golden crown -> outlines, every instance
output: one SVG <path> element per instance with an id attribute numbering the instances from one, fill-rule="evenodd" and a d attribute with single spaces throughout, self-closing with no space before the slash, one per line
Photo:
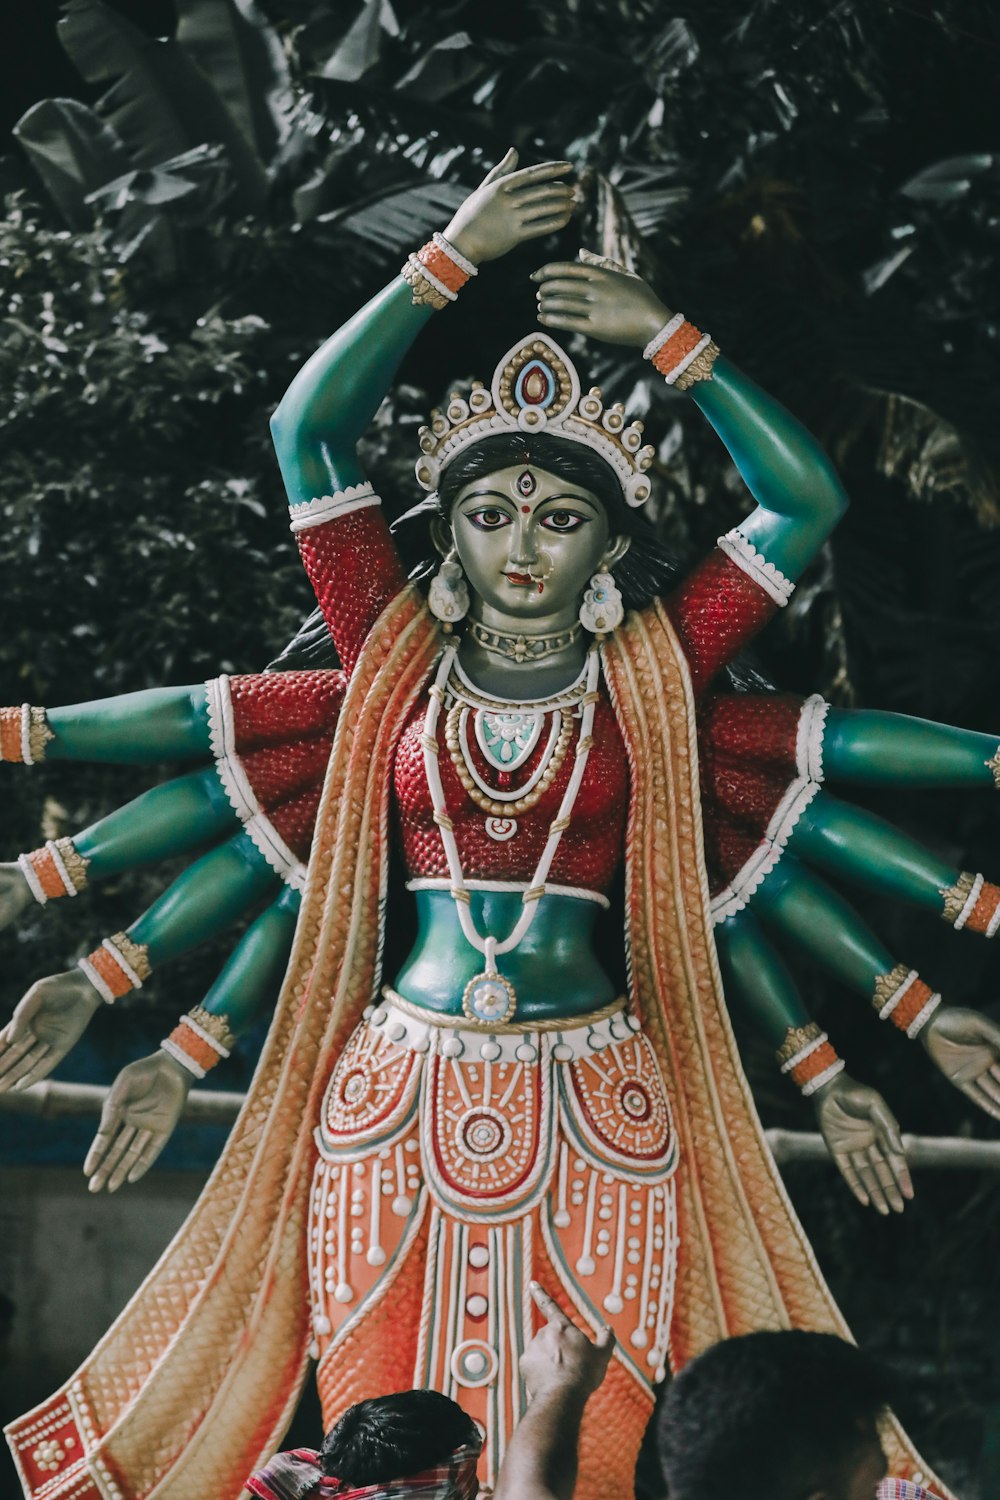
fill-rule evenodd
<path id="1" fill-rule="evenodd" d="M 545 335 L 531 334 L 510 349 L 497 365 L 489 390 L 480 382 L 474 382 L 467 399 L 453 391 L 444 411 L 433 410 L 430 425 L 419 428 L 420 456 L 416 465 L 416 477 L 423 489 L 434 492 L 445 469 L 456 456 L 483 439 L 516 431 L 539 433 L 585 445 L 605 459 L 618 476 L 626 503 L 637 508 L 650 497 L 651 483 L 647 473 L 656 450 L 642 443 L 643 425 L 638 421 L 628 422 L 622 403 L 606 406 L 597 386 L 582 396 L 578 373 L 566 353 Z"/>

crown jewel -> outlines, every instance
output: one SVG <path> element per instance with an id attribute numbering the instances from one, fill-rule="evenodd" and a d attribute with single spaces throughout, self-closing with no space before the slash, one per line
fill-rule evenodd
<path id="1" fill-rule="evenodd" d="M 425 490 L 434 491 L 446 466 L 463 451 L 486 438 L 516 431 L 540 433 L 586 445 L 605 459 L 617 474 L 626 502 L 635 508 L 648 500 L 652 487 L 647 473 L 655 453 L 651 445 L 642 446 L 642 422 L 628 423 L 621 403 L 606 406 L 597 387 L 582 396 L 578 373 L 566 353 L 545 335 L 531 334 L 510 349 L 497 366 L 489 389 L 475 381 L 467 399 L 453 392 L 444 411 L 434 410 L 430 425 L 419 428 L 421 455 L 416 464 L 416 479 Z"/>

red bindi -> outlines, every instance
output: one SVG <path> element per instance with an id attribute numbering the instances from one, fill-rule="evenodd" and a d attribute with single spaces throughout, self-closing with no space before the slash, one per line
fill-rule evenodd
<path id="1" fill-rule="evenodd" d="M 523 514 L 530 514 L 531 510 L 531 506 L 524 505 L 520 508 Z"/>

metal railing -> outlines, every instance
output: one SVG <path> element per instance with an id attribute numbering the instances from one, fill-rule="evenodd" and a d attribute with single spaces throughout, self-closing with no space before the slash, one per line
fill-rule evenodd
<path id="1" fill-rule="evenodd" d="M 107 1087 L 83 1084 L 44 1081 L 23 1092 L 0 1094 L 0 1113 L 10 1113 L 41 1119 L 76 1118 L 98 1118 L 108 1093 Z M 1000 1141 L 904 1134 L 903 1139 L 909 1163 L 914 1168 L 1000 1170 Z M 231 1126 L 246 1096 L 237 1092 L 193 1090 L 188 1097 L 182 1118 L 187 1123 Z M 773 1128 L 764 1132 L 777 1162 L 782 1165 L 799 1162 L 823 1162 L 831 1159 L 820 1134 Z"/>

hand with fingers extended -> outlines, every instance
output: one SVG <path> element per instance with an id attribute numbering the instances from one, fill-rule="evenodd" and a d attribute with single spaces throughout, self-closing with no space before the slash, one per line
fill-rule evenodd
<path id="1" fill-rule="evenodd" d="M 487 175 L 481 184 L 460 206 L 445 231 L 446 240 L 476 265 L 502 256 L 523 243 L 564 228 L 574 213 L 575 201 L 572 187 L 565 179 L 572 170 L 571 162 L 555 161 L 518 169 L 518 154 L 512 147 L 504 157 Z"/>
<path id="2" fill-rule="evenodd" d="M 611 1328 L 602 1328 L 593 1342 L 575 1326 L 549 1294 L 532 1281 L 530 1294 L 546 1321 L 521 1356 L 520 1370 L 530 1397 L 530 1406 L 512 1434 L 496 1485 L 494 1500 L 571 1500 L 576 1482 L 580 1425 L 587 1400 L 605 1379 L 616 1341 Z"/>
<path id="3" fill-rule="evenodd" d="M 48 1075 L 67 1054 L 83 1033 L 91 1018 L 102 1002 L 93 986 L 81 970 L 75 969 L 38 980 L 27 992 L 14 1011 L 11 1019 L 0 1033 L 0 1092 L 25 1089 Z"/>
<path id="4" fill-rule="evenodd" d="M 942 1005 L 933 1014 L 919 1033 L 919 1037 L 931 1059 L 945 1077 L 995 1120 L 1000 1120 L 1000 1026 L 976 1010 Z"/>
<path id="5" fill-rule="evenodd" d="M 16 863 L 0 863 L 0 929 L 5 928 L 17 920 L 24 911 L 29 908 L 35 899 L 20 866 Z"/>
<path id="6" fill-rule="evenodd" d="M 534 1399 L 553 1390 L 576 1393 L 584 1402 L 603 1382 L 613 1353 L 615 1338 L 610 1327 L 601 1328 L 594 1343 L 573 1324 L 550 1295 L 533 1281 L 530 1288 L 533 1301 L 546 1320 L 521 1357 L 520 1369 L 530 1396 Z"/>
<path id="7" fill-rule="evenodd" d="M 622 268 L 581 250 L 578 261 L 550 262 L 531 274 L 536 285 L 539 321 L 543 326 L 583 334 L 605 342 L 644 348 L 670 319 L 671 313 L 645 281 Z"/>
<path id="8" fill-rule="evenodd" d="M 913 1188 L 898 1124 L 881 1094 L 842 1072 L 817 1091 L 815 1105 L 819 1128 L 839 1170 L 856 1198 L 865 1206 L 871 1204 L 883 1215 L 903 1212 L 905 1201 L 913 1198 Z"/>
<path id="9" fill-rule="evenodd" d="M 180 1119 L 192 1082 L 192 1075 L 165 1052 L 159 1051 L 123 1067 L 111 1088 L 103 1109 L 100 1127 L 83 1166 L 92 1193 L 106 1188 L 113 1193 L 126 1182 L 136 1183 L 156 1161 Z"/>

